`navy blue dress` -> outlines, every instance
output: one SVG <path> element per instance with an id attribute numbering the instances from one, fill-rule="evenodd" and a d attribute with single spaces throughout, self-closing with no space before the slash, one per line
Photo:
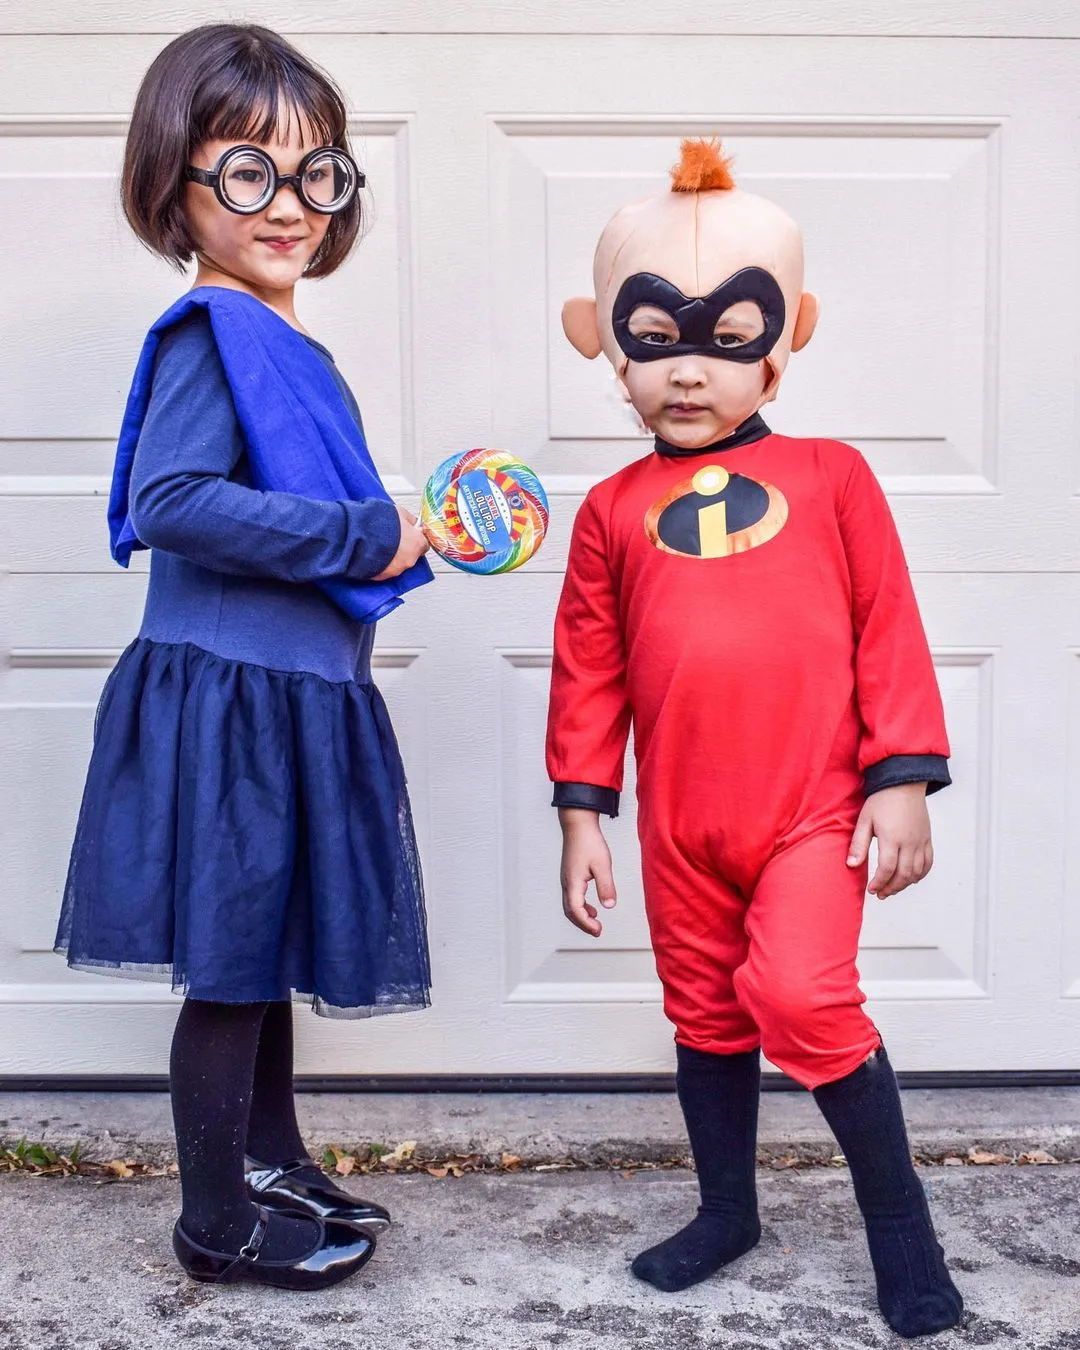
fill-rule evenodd
<path id="1" fill-rule="evenodd" d="M 401 537 L 396 507 L 382 500 L 327 502 L 252 488 L 232 398 L 206 315 L 198 310 L 162 338 L 131 483 L 131 517 L 139 538 L 153 550 L 144 623 L 106 682 L 97 715 L 92 753 L 55 944 L 72 966 L 107 973 L 165 977 L 191 998 L 233 1003 L 301 998 L 325 1015 L 355 1017 L 427 1006 L 430 980 L 421 874 L 403 768 L 385 705 L 370 676 L 374 626 L 349 619 L 315 585 L 317 578 L 367 579 L 387 566 Z M 330 370 L 356 420 L 360 413 L 328 350 L 308 339 Z"/>

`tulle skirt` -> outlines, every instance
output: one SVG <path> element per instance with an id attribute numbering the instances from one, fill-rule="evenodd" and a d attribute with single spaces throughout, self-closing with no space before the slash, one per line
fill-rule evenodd
<path id="1" fill-rule="evenodd" d="M 56 944 L 71 966 L 107 974 L 170 978 L 174 988 L 194 998 L 233 1003 L 299 998 L 323 1015 L 357 1017 L 423 1007 L 429 1003 L 430 974 L 422 881 L 403 767 L 384 702 L 373 684 L 330 682 L 314 674 L 281 672 L 224 659 L 190 645 L 165 645 L 139 639 L 128 648 L 109 677 L 98 709 L 93 752 L 69 868 Z"/>

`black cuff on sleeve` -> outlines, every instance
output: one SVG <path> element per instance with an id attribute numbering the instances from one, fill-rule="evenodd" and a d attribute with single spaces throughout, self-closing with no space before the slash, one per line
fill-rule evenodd
<path id="1" fill-rule="evenodd" d="M 620 793 L 615 789 L 579 783 L 565 782 L 554 783 L 552 806 L 592 810 L 615 818 L 619 815 Z"/>
<path id="2" fill-rule="evenodd" d="M 928 796 L 952 783 L 947 760 L 944 756 L 932 755 L 894 755 L 867 768 L 864 775 L 865 792 L 867 796 L 886 788 L 909 783 L 926 782 Z"/>

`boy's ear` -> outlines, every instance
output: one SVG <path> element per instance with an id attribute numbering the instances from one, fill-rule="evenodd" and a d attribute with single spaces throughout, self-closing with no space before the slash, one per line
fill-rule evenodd
<path id="1" fill-rule="evenodd" d="M 792 339 L 792 351 L 798 352 L 807 345 L 813 335 L 817 324 L 820 311 L 820 304 L 818 299 L 813 293 L 805 292 L 801 295 L 800 304 Z"/>
<path id="2" fill-rule="evenodd" d="M 562 308 L 562 323 L 565 335 L 578 352 L 590 360 L 596 358 L 602 350 L 597 321 L 597 307 L 595 299 L 591 297 L 576 297 L 567 301 Z"/>

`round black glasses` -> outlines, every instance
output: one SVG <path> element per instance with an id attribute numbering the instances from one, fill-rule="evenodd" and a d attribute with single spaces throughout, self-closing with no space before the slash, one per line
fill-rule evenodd
<path id="1" fill-rule="evenodd" d="M 212 171 L 189 165 L 186 169 L 186 179 L 213 188 L 220 205 L 237 214 L 255 214 L 265 209 L 283 186 L 291 186 L 303 204 L 321 214 L 335 214 L 347 208 L 365 182 L 365 176 L 348 153 L 334 146 L 316 147 L 302 158 L 295 174 L 281 175 L 270 155 L 259 147 L 242 144 L 225 151 Z"/>

